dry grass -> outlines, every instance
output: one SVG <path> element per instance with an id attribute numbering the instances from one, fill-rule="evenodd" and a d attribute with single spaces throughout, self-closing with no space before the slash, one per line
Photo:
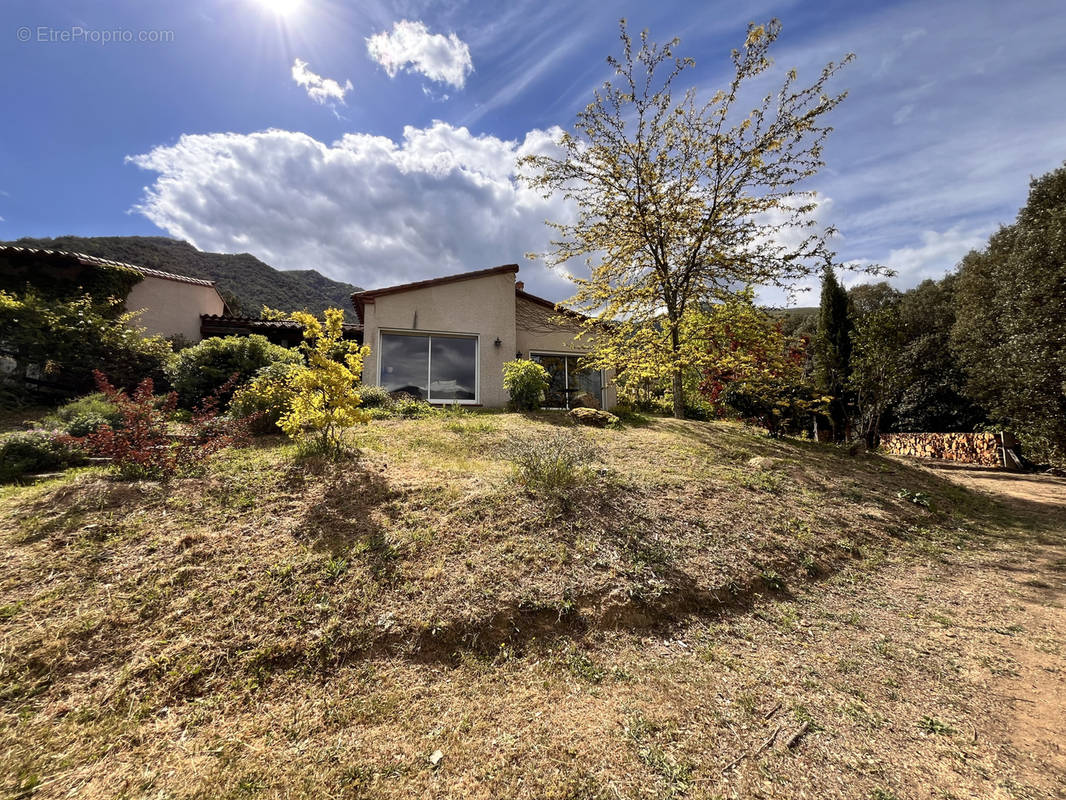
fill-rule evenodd
<path id="1" fill-rule="evenodd" d="M 206 476 L 162 485 L 117 483 L 92 470 L 0 494 L 4 563 L 0 609 L 0 788 L 17 797 L 612 797 L 715 796 L 922 797 L 945 791 L 991 797 L 1052 797 L 1048 776 L 1005 735 L 1015 707 L 995 698 L 1017 663 L 1063 666 L 1064 621 L 1038 604 L 1062 589 L 1062 528 L 963 489 L 936 473 L 873 456 L 850 458 L 831 447 L 769 440 L 735 425 L 655 421 L 649 426 L 596 432 L 603 462 L 588 481 L 563 494 L 533 495 L 512 482 L 503 444 L 559 425 L 559 416 L 483 415 L 378 422 L 357 434 L 362 459 L 342 464 L 295 461 L 291 448 L 273 440 L 223 457 Z M 929 509 L 904 498 L 916 491 L 931 498 Z M 791 749 L 781 744 L 808 724 Z"/>

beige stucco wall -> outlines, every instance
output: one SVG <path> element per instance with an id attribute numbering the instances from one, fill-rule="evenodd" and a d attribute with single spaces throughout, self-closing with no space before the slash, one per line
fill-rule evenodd
<path id="1" fill-rule="evenodd" d="M 181 335 L 193 343 L 200 340 L 200 314 L 223 314 L 224 302 L 214 287 L 177 281 L 146 275 L 130 292 L 126 301 L 126 308 L 130 311 L 144 310 L 133 322 L 136 327 L 144 328 L 148 334 L 167 336 Z"/>
<path id="2" fill-rule="evenodd" d="M 582 329 L 578 322 L 565 322 L 563 317 L 555 310 L 518 296 L 516 300 L 516 337 L 519 352 L 527 359 L 531 353 L 581 354 L 591 350 L 591 340 L 588 333 L 581 338 L 576 338 Z M 617 403 L 617 393 L 612 369 L 604 372 L 604 403 L 606 408 L 613 408 Z"/>
<path id="3" fill-rule="evenodd" d="M 381 330 L 474 334 L 479 337 L 479 404 L 488 407 L 503 407 L 509 399 L 502 382 L 502 364 L 515 358 L 516 349 L 515 328 L 515 294 L 513 273 L 504 273 L 385 295 L 364 306 L 364 343 L 370 346 L 371 353 L 364 363 L 363 381 L 368 384 L 379 385 L 378 334 Z M 497 337 L 502 341 L 498 348 L 494 343 Z"/>

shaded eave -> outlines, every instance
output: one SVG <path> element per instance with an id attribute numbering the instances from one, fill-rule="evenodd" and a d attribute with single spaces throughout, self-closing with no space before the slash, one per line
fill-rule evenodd
<path id="1" fill-rule="evenodd" d="M 374 303 L 378 297 L 437 286 L 452 283 L 510 273 L 515 275 L 519 270 L 519 266 L 515 264 L 508 264 L 491 268 L 462 273 L 436 278 L 353 293 L 352 302 L 360 322 L 364 323 L 364 313 L 365 305 Z"/>
<path id="2" fill-rule="evenodd" d="M 296 332 L 302 335 L 303 327 L 300 323 L 293 320 L 265 320 L 259 318 L 201 314 L 201 332 L 217 333 L 222 332 L 247 333 L 267 333 Z M 342 331 L 345 338 L 358 338 L 363 329 L 363 325 L 351 324 L 342 324 Z"/>

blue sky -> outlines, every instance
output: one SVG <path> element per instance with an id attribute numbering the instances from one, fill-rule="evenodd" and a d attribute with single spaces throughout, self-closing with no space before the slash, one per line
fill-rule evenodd
<path id="1" fill-rule="evenodd" d="M 609 73 L 603 58 L 616 50 L 618 17 L 660 40 L 681 36 L 679 52 L 697 59 L 685 82 L 711 93 L 728 78 L 728 51 L 742 42 L 747 21 L 779 17 L 785 26 L 774 57 L 777 70 L 795 66 L 810 81 L 825 62 L 855 51 L 857 58 L 834 83 L 851 94 L 833 116 L 826 168 L 811 184 L 822 200 L 820 219 L 841 229 L 836 246 L 842 261 L 877 262 L 896 268 L 899 287 L 941 275 L 1015 213 L 1025 198 L 1028 180 L 1066 161 L 1066 4 L 1058 0 L 1019 2 L 652 2 L 379 3 L 332 0 L 66 0 L 6 0 L 0 8 L 3 100 L 9 115 L 0 135 L 0 237 L 75 235 L 165 234 L 190 240 L 203 250 L 252 253 L 279 268 L 316 268 L 330 276 L 370 287 L 518 261 L 528 288 L 556 300 L 568 296 L 569 284 L 523 254 L 543 249 L 549 235 L 542 221 L 570 213 L 561 201 L 537 197 L 514 182 L 513 161 L 520 154 L 549 148 L 555 125 L 566 127 Z"/>

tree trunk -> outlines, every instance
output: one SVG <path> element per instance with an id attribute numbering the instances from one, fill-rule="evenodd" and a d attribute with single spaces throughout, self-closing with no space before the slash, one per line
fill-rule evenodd
<path id="1" fill-rule="evenodd" d="M 871 450 L 878 446 L 880 435 L 880 423 L 881 413 L 877 412 L 872 415 L 872 418 L 866 432 L 865 441 L 867 448 Z"/>
<path id="2" fill-rule="evenodd" d="M 683 376 L 682 368 L 677 362 L 680 351 L 679 321 L 671 320 L 671 348 L 674 359 L 672 372 L 673 418 L 680 419 L 685 419 Z"/>
<path id="3" fill-rule="evenodd" d="M 675 367 L 672 376 L 673 412 L 673 417 L 677 419 L 685 419 L 685 414 L 683 384 L 683 375 L 680 367 Z"/>

